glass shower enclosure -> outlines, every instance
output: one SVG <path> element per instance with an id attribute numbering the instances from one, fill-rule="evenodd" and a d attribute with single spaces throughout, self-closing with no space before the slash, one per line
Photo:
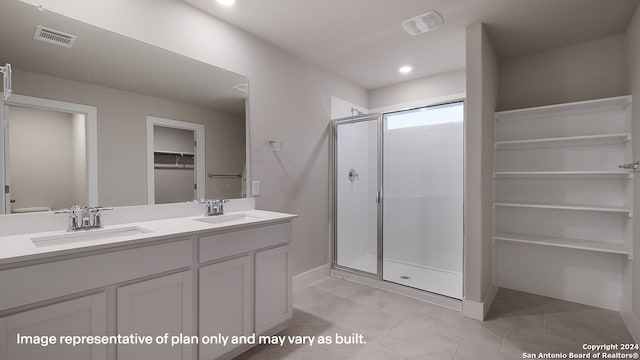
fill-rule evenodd
<path id="1" fill-rule="evenodd" d="M 334 189 L 334 268 L 360 274 L 458 299 L 462 299 L 463 221 L 463 178 L 464 102 L 456 102 L 408 110 L 337 120 L 333 123 Z"/>

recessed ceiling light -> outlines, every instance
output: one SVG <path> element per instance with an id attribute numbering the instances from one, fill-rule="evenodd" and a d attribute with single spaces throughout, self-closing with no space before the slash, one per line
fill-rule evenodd
<path id="1" fill-rule="evenodd" d="M 406 65 L 401 67 L 398 70 L 400 73 L 405 74 L 409 73 L 413 70 L 411 66 Z"/>
<path id="2" fill-rule="evenodd" d="M 235 2 L 235 0 L 215 0 L 220 4 L 226 6 L 230 6 L 234 4 Z"/>

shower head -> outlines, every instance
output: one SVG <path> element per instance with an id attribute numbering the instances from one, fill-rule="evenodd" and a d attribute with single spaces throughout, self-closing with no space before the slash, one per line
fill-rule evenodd
<path id="1" fill-rule="evenodd" d="M 351 110 L 352 116 L 356 116 L 361 115 L 364 113 L 358 109 L 354 107 L 352 107 Z"/>

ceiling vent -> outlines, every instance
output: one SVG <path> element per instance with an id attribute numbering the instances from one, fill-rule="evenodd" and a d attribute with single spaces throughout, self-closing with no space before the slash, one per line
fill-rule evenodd
<path id="1" fill-rule="evenodd" d="M 78 36 L 68 34 L 55 30 L 51 29 L 38 25 L 34 35 L 34 39 L 67 48 L 71 48 L 75 42 Z"/>
<path id="2" fill-rule="evenodd" d="M 434 30 L 442 26 L 444 22 L 442 16 L 438 12 L 434 11 L 430 11 L 428 12 L 410 19 L 404 21 L 402 25 L 406 32 L 412 35 L 416 35 L 430 31 Z"/>

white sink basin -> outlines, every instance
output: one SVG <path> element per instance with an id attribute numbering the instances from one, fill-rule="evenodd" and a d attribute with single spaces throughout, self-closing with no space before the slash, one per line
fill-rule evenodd
<path id="1" fill-rule="evenodd" d="M 38 237 L 31 238 L 31 240 L 36 247 L 43 247 L 84 242 L 90 241 L 110 239 L 129 236 L 137 235 L 151 232 L 151 230 L 135 226 L 127 227 L 111 229 L 98 229 L 83 231 L 70 232 L 63 234 Z"/>
<path id="2" fill-rule="evenodd" d="M 255 220 L 260 218 L 252 216 L 245 214 L 234 214 L 220 215 L 201 218 L 193 220 L 197 221 L 212 224 L 221 224 L 229 222 L 245 221 L 250 220 Z"/>

